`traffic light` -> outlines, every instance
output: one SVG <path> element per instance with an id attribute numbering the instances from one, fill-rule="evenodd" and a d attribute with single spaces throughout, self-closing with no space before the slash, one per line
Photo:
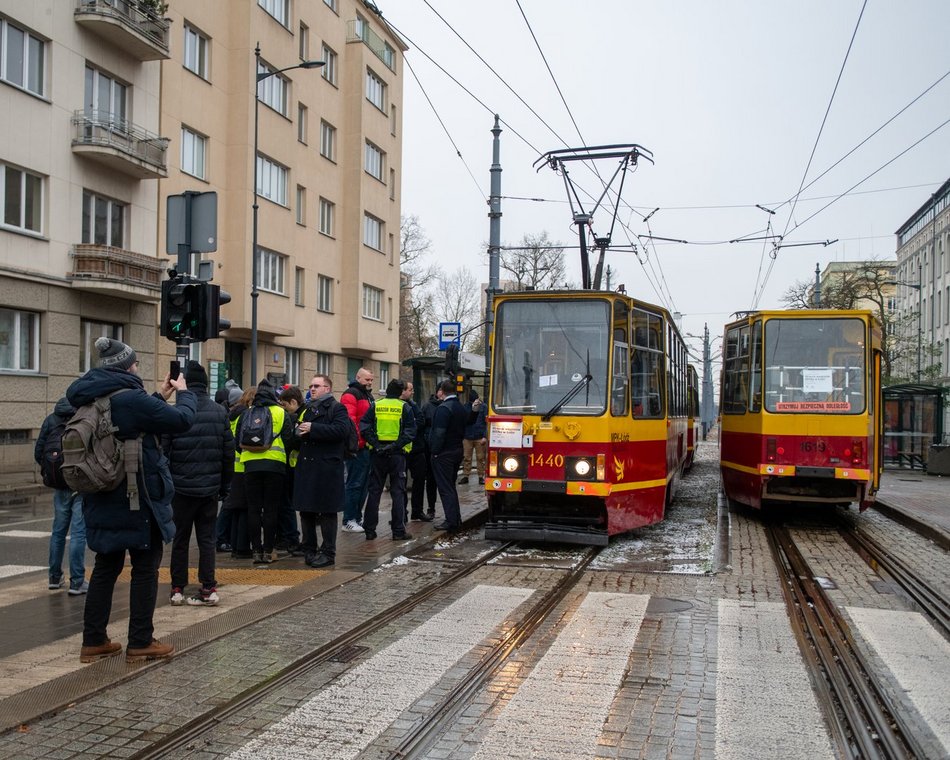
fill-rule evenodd
<path id="1" fill-rule="evenodd" d="M 188 343 L 200 340 L 198 336 L 199 316 L 199 302 L 202 283 L 180 274 L 175 277 L 162 282 L 160 325 L 160 334 L 178 343 Z"/>
<path id="2" fill-rule="evenodd" d="M 445 354 L 445 362 L 444 366 L 446 374 L 454 374 L 458 372 L 460 368 L 459 361 L 459 348 L 457 344 L 451 343 L 446 347 Z"/>
<path id="3" fill-rule="evenodd" d="M 199 295 L 199 315 L 197 340 L 201 341 L 218 338 L 220 331 L 230 329 L 230 321 L 220 316 L 220 307 L 230 302 L 231 298 L 230 294 L 222 290 L 219 286 L 209 282 L 203 282 Z"/>

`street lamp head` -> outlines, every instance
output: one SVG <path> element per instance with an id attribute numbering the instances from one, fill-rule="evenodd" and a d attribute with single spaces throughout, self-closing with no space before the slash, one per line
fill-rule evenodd
<path id="1" fill-rule="evenodd" d="M 319 68 L 325 65 L 326 62 L 321 60 L 312 60 L 310 61 L 306 61 L 299 64 L 299 68 L 308 69 Z"/>

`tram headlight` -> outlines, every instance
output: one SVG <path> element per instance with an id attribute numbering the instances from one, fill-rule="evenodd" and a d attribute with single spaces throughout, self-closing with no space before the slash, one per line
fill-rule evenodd
<path id="1" fill-rule="evenodd" d="M 509 474 L 514 474 L 520 469 L 520 462 L 518 457 L 510 455 L 502 458 L 502 469 Z"/>
<path id="2" fill-rule="evenodd" d="M 580 459 L 575 462 L 574 467 L 576 474 L 581 477 L 585 477 L 589 474 L 591 470 L 591 466 L 589 461 L 585 459 Z"/>
<path id="3" fill-rule="evenodd" d="M 592 456 L 583 456 L 579 457 L 565 457 L 565 475 L 567 480 L 595 480 L 599 478 L 596 458 Z"/>

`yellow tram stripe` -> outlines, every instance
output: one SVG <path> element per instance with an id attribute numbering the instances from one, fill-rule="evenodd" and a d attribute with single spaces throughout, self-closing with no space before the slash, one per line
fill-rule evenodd
<path id="1" fill-rule="evenodd" d="M 759 474 L 759 468 L 749 467 L 724 460 L 720 461 L 721 466 L 749 474 Z"/>

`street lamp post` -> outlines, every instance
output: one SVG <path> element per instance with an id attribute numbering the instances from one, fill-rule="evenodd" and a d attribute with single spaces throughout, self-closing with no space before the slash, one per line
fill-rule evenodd
<path id="1" fill-rule="evenodd" d="M 258 243 L 258 181 L 259 101 L 258 84 L 272 76 L 295 69 L 309 69 L 318 68 L 325 65 L 325 61 L 310 60 L 276 70 L 260 72 L 261 49 L 258 41 L 255 48 L 254 137 L 253 166 L 252 243 L 251 334 L 251 382 L 257 385 L 258 323 L 258 300 L 259 296 L 258 281 L 260 253 Z"/>

